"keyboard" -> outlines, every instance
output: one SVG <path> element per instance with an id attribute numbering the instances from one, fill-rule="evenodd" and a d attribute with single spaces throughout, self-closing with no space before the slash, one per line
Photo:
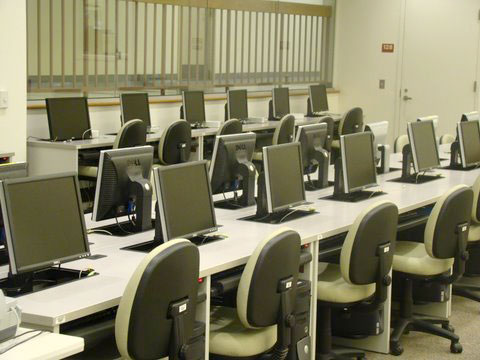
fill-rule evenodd
<path id="1" fill-rule="evenodd" d="M 202 124 L 198 123 L 196 124 L 191 124 L 191 129 L 204 129 L 208 128 L 207 124 L 203 123 Z"/>

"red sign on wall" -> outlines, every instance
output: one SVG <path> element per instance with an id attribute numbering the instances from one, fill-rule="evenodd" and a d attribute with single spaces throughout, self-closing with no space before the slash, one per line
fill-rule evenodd
<path id="1" fill-rule="evenodd" d="M 384 43 L 382 45 L 382 52 L 385 53 L 393 53 L 394 51 L 394 44 Z"/>

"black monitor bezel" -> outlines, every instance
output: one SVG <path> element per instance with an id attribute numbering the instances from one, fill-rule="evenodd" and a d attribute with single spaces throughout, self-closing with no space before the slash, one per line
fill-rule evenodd
<path id="1" fill-rule="evenodd" d="M 310 85 L 308 89 L 309 90 L 310 106 L 310 110 L 312 114 L 315 113 L 314 108 L 314 98 L 312 92 L 312 88 L 315 87 L 321 87 L 325 88 L 326 108 L 325 110 L 321 110 L 320 112 L 327 112 L 329 111 L 328 98 L 327 90 L 325 85 L 321 84 L 312 84 L 314 85 Z"/>
<path id="2" fill-rule="evenodd" d="M 232 119 L 231 115 L 230 102 L 230 94 L 233 92 L 240 92 L 245 93 L 245 110 L 246 118 L 244 119 L 237 119 L 240 120 L 244 120 L 248 118 L 248 91 L 245 89 L 237 89 L 235 90 L 228 90 L 227 95 L 227 111 L 228 119 Z"/>
<path id="3" fill-rule="evenodd" d="M 466 161 L 466 157 L 464 140 L 463 133 L 462 129 L 465 124 L 472 123 L 476 123 L 477 125 L 479 136 L 479 142 L 480 140 L 480 121 L 478 120 L 472 120 L 468 121 L 462 121 L 458 123 L 457 124 L 457 132 L 459 140 L 460 150 L 460 155 L 463 169 L 464 168 L 475 166 L 477 166 L 480 164 L 480 160 L 476 162 L 471 163 L 467 163 Z"/>
<path id="4" fill-rule="evenodd" d="M 424 172 L 441 167 L 440 160 L 439 151 L 437 137 L 436 139 L 435 125 L 433 120 L 420 120 L 416 122 L 408 122 L 407 126 L 409 141 L 411 145 L 412 155 L 414 168 L 416 174 Z M 432 129 L 435 141 L 434 140 L 436 152 L 438 162 L 436 165 L 423 169 L 419 169 L 418 164 L 417 154 L 415 144 L 413 131 L 415 126 L 421 126 L 420 123 L 429 123 Z"/>
<path id="5" fill-rule="evenodd" d="M 273 116 L 279 118 L 287 115 L 290 114 L 291 109 L 290 106 L 290 95 L 289 88 L 287 87 L 279 87 L 277 88 L 273 88 L 272 91 L 272 102 Z M 288 103 L 288 110 L 287 114 L 286 114 L 280 115 L 282 116 L 277 115 L 276 108 L 275 103 L 276 105 L 276 98 L 275 94 L 277 90 L 285 90 L 287 91 Z"/>
<path id="6" fill-rule="evenodd" d="M 49 136 L 51 141 L 55 141 L 78 140 L 84 140 L 82 139 L 71 138 L 65 139 L 61 139 L 57 137 L 54 137 L 52 133 L 53 132 L 53 128 L 51 112 L 49 102 L 52 101 L 62 101 L 76 99 L 83 99 L 84 101 L 87 117 L 87 121 L 88 127 L 89 128 L 84 131 L 90 130 L 91 132 L 91 123 L 88 102 L 88 98 L 84 97 L 65 97 L 61 98 L 49 98 L 45 99 L 47 113 L 47 117 L 49 129 Z"/>
<path id="7" fill-rule="evenodd" d="M 120 100 L 121 118 L 122 126 L 126 123 L 125 118 L 124 112 L 123 99 L 124 97 L 144 95 L 146 99 L 147 105 L 148 118 L 147 120 L 141 119 L 142 121 L 146 122 L 147 128 L 151 128 L 151 116 L 149 102 L 149 97 L 148 93 L 124 93 L 120 95 Z"/>
<path id="8" fill-rule="evenodd" d="M 183 91 L 182 94 L 182 101 L 184 117 L 184 120 L 193 125 L 197 124 L 196 122 L 192 122 L 188 120 L 186 102 L 186 97 L 188 94 L 199 93 L 202 95 L 203 103 L 202 109 L 203 111 L 203 117 L 204 121 L 198 124 L 204 124 L 206 123 L 206 119 L 205 100 L 204 91 L 198 90 L 190 90 L 188 91 Z"/>

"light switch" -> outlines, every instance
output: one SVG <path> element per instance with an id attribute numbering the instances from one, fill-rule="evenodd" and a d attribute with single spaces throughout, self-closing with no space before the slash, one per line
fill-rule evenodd
<path id="1" fill-rule="evenodd" d="M 5 90 L 0 90 L 0 109 L 4 109 L 8 108 L 8 92 Z"/>
<path id="2" fill-rule="evenodd" d="M 385 81 L 386 80 L 383 79 L 379 80 L 379 89 L 385 89 Z"/>

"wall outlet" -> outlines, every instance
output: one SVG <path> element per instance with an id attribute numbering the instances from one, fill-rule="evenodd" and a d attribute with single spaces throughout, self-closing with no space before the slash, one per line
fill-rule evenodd
<path id="1" fill-rule="evenodd" d="M 0 90 L 0 109 L 4 109 L 8 108 L 8 92 L 5 90 Z"/>

